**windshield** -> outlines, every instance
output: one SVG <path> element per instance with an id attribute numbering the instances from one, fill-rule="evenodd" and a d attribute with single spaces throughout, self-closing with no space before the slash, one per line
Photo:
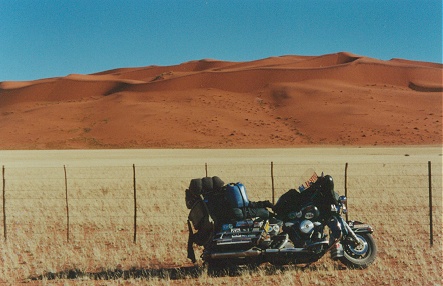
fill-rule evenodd
<path id="1" fill-rule="evenodd" d="M 314 169 L 310 168 L 306 170 L 299 179 L 298 183 L 301 184 L 298 186 L 298 190 L 301 192 L 310 187 L 310 185 L 316 182 L 318 178 L 318 176 L 315 171 Z"/>

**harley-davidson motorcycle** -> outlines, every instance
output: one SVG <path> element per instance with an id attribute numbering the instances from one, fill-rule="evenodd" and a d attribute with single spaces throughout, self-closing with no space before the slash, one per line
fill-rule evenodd
<path id="1" fill-rule="evenodd" d="M 372 236 L 373 228 L 368 224 L 357 221 L 347 221 L 341 216 L 347 212 L 346 196 L 340 196 L 334 191 L 333 177 L 326 175 L 318 176 L 314 171 L 298 189 L 291 189 L 280 197 L 274 206 L 268 202 L 250 202 L 247 197 L 245 186 L 240 183 L 225 185 L 219 177 L 208 177 L 192 180 L 186 192 L 186 202 L 190 212 L 188 218 L 189 237 L 188 242 L 188 256 L 195 264 L 196 260 L 193 245 L 203 246 L 202 260 L 211 268 L 216 268 L 241 265 L 255 266 L 268 262 L 274 265 L 304 264 L 308 265 L 318 260 L 329 252 L 331 259 L 340 261 L 348 267 L 363 269 L 372 264 L 376 258 L 377 248 Z"/>

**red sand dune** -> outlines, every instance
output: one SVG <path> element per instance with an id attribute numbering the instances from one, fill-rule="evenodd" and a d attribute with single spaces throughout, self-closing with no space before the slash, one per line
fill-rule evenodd
<path id="1" fill-rule="evenodd" d="M 318 56 L 282 56 L 247 62 L 227 62 L 208 59 L 188 62 L 173 66 L 156 66 L 117 69 L 89 75 L 75 75 L 24 82 L 0 82 L 1 149 L 124 148 L 213 148 L 256 147 L 292 147 L 312 145 L 442 145 L 442 64 L 395 59 L 385 61 L 344 53 Z"/>

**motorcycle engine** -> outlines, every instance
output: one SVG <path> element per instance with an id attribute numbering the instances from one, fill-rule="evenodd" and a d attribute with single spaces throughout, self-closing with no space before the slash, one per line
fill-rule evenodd
<path id="1" fill-rule="evenodd" d="M 318 220 L 320 213 L 317 207 L 313 205 L 309 205 L 304 207 L 298 212 L 291 212 L 288 216 L 290 220 L 284 224 L 284 231 L 288 233 L 289 237 L 296 247 L 305 247 L 311 243 L 322 239 L 324 235 L 323 234 L 323 226 Z"/>
<path id="2" fill-rule="evenodd" d="M 299 227 L 300 231 L 304 234 L 310 234 L 314 228 L 314 223 L 309 220 L 304 220 L 300 222 Z"/>

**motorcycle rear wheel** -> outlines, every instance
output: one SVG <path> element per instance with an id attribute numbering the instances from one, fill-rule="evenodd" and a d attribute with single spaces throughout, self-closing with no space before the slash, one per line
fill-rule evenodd
<path id="1" fill-rule="evenodd" d="M 351 241 L 346 240 L 342 242 L 344 251 L 344 256 L 340 258 L 340 261 L 347 266 L 351 268 L 358 269 L 365 269 L 375 261 L 377 254 L 377 248 L 374 240 L 371 234 L 367 233 L 360 233 L 356 236 L 363 242 L 361 245 L 356 245 Z"/>

